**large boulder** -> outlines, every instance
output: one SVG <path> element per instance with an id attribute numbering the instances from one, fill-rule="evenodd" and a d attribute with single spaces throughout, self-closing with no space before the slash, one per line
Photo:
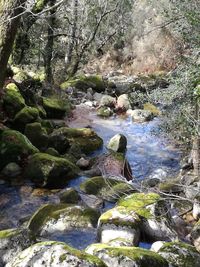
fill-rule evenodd
<path id="1" fill-rule="evenodd" d="M 4 230 L 0 231 L 0 266 L 5 266 L 6 262 L 7 263 L 20 252 L 31 245 L 32 243 L 32 241 L 29 233 L 27 230 L 11 229 L 6 229 L 8 230 Z"/>
<path id="2" fill-rule="evenodd" d="M 81 76 L 72 78 L 68 80 L 60 85 L 61 89 L 65 90 L 66 89 L 70 87 L 74 87 L 80 90 L 87 92 L 88 87 L 89 88 L 92 88 L 95 92 L 99 92 L 100 93 L 104 91 L 106 86 L 103 80 L 102 76 L 96 75 L 90 75 L 88 76 Z"/>
<path id="3" fill-rule="evenodd" d="M 69 161 L 65 159 L 57 157 L 52 156 L 48 154 L 42 153 L 37 153 L 31 157 L 30 158 L 27 166 L 25 172 L 25 177 L 30 179 L 38 186 L 42 187 L 59 188 L 65 186 L 69 179 L 75 178 L 77 174 L 79 171 L 78 167 Z"/>
<path id="4" fill-rule="evenodd" d="M 118 205 L 127 208 L 127 210 L 131 210 L 136 212 L 136 213 L 142 220 L 141 226 L 141 230 L 146 237 L 152 240 L 162 240 L 169 241 L 177 239 L 177 234 L 174 229 L 174 225 L 166 201 L 161 198 L 161 196 L 155 193 L 135 193 L 123 198 L 118 201 Z"/>
<path id="5" fill-rule="evenodd" d="M 62 130 L 62 126 L 60 129 L 57 129 L 52 132 L 49 137 L 49 146 L 52 147 L 57 150 L 60 154 L 64 154 L 70 146 L 69 142 L 65 134 L 65 131 Z"/>
<path id="6" fill-rule="evenodd" d="M 122 94 L 124 95 L 120 95 L 117 100 L 116 108 L 119 110 L 123 111 L 127 111 L 127 110 L 131 109 L 131 106 L 128 95 L 126 94 Z"/>
<path id="7" fill-rule="evenodd" d="M 44 151 L 47 147 L 48 143 L 48 135 L 46 129 L 43 127 L 42 127 L 41 123 L 37 122 L 33 122 L 35 123 L 30 123 L 25 126 L 25 130 L 24 133 L 32 143 L 35 146 L 39 149 Z"/>
<path id="8" fill-rule="evenodd" d="M 133 121 L 135 122 L 139 122 L 141 123 L 149 121 L 153 118 L 153 116 L 152 112 L 151 112 L 148 110 L 134 109 L 136 110 L 131 110 L 130 113 L 131 116 Z"/>
<path id="9" fill-rule="evenodd" d="M 14 117 L 16 113 L 20 111 L 20 110 L 26 106 L 25 101 L 18 88 L 14 83 L 11 83 L 6 86 L 5 93 L 3 96 L 3 105 L 7 114 L 11 117 Z"/>
<path id="10" fill-rule="evenodd" d="M 107 95 L 103 95 L 100 101 L 100 106 L 103 107 L 108 107 L 112 108 L 114 107 L 116 103 L 116 99 L 114 97 Z"/>
<path id="11" fill-rule="evenodd" d="M 55 234 L 56 232 L 63 233 L 70 229 L 79 228 L 83 228 L 83 229 L 96 227 L 98 219 L 100 215 L 99 212 L 94 209 L 81 206 L 77 205 L 61 204 L 47 204 L 38 209 L 29 221 L 28 226 L 29 230 L 36 236 L 41 236 L 50 238 L 52 234 Z"/>
<path id="12" fill-rule="evenodd" d="M 89 195 L 95 195 L 109 201 L 115 201 L 121 197 L 125 194 L 129 194 L 136 191 L 133 186 L 125 182 L 113 179 L 105 178 L 100 176 L 98 177 L 93 177 L 88 179 L 82 183 L 80 185 L 80 189 L 84 192 Z"/>
<path id="13" fill-rule="evenodd" d="M 19 163 L 21 160 L 33 154 L 38 152 L 38 149 L 32 145 L 28 138 L 19 132 L 14 130 L 9 130 L 9 129 L 3 131 L 0 137 L 0 169 L 1 169 L 7 165 L 8 163 L 13 162 Z"/>
<path id="14" fill-rule="evenodd" d="M 69 142 L 70 146 L 74 145 L 78 146 L 81 150 L 82 152 L 87 154 L 92 152 L 102 147 L 103 143 L 103 141 L 92 129 L 88 128 L 73 128 L 64 127 L 57 129 L 51 134 L 50 141 L 51 139 L 55 140 L 55 139 L 60 142 L 61 139 L 63 143 L 63 147 L 67 147 L 67 146 Z"/>
<path id="15" fill-rule="evenodd" d="M 31 107 L 26 106 L 15 115 L 13 123 L 14 123 L 15 128 L 21 131 L 24 131 L 26 124 L 31 123 L 32 123 L 38 120 L 39 116 L 39 112 L 37 108 Z"/>
<path id="16" fill-rule="evenodd" d="M 101 260 L 94 256 L 89 255 L 84 252 L 77 250 L 69 246 L 64 243 L 52 241 L 38 243 L 28 248 L 20 253 L 12 260 L 5 267 L 15 267 L 13 266 L 22 267 L 30 267 L 28 266 L 37 267 L 43 267 L 41 266 L 50 267 L 57 267 L 55 266 L 64 267 L 107 267 Z"/>
<path id="17" fill-rule="evenodd" d="M 98 222 L 98 231 L 99 239 L 101 243 L 108 243 L 113 240 L 118 239 L 123 239 L 127 241 L 130 246 L 136 246 L 139 244 L 140 232 L 140 220 L 138 216 L 134 211 L 130 210 L 129 210 L 124 207 L 122 207 L 118 206 L 102 214 Z"/>
<path id="18" fill-rule="evenodd" d="M 115 152 L 119 152 L 123 153 L 126 152 L 127 141 L 126 137 L 122 134 L 118 134 L 114 136 L 110 139 L 110 140 L 107 146 L 107 148 Z"/>
<path id="19" fill-rule="evenodd" d="M 200 265 L 200 253 L 192 246 L 185 243 L 175 242 L 169 242 L 171 243 L 166 242 L 168 243 L 163 243 L 163 244 L 159 250 L 158 249 L 158 254 L 160 255 L 168 261 L 169 265 L 169 266 L 178 267 L 190 267 L 188 266 L 195 267 L 199 267 Z"/>
<path id="20" fill-rule="evenodd" d="M 148 266 L 155 267 L 168 267 L 168 264 L 166 260 L 162 257 L 156 253 L 145 249 L 133 247 L 113 247 L 103 244 L 93 244 L 86 248 L 86 252 L 92 255 L 94 255 L 101 259 L 109 267 L 150 267 Z"/>
<path id="21" fill-rule="evenodd" d="M 70 100 L 65 99 L 65 100 L 54 97 L 48 98 L 46 97 L 44 97 L 42 98 L 43 102 L 43 106 L 47 114 L 47 117 L 51 119 L 61 119 L 66 115 L 68 115 L 71 111 L 72 107 L 69 101 Z"/>

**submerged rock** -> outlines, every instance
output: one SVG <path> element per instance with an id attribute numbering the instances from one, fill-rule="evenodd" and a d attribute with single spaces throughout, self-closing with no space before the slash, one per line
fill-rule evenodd
<path id="1" fill-rule="evenodd" d="M 118 135 L 113 136 L 110 140 L 107 146 L 107 148 L 115 152 L 119 152 L 123 153 L 126 152 L 127 142 L 127 140 L 125 136 L 121 134 L 116 134 Z"/>
<path id="2" fill-rule="evenodd" d="M 61 204 L 47 204 L 38 209 L 32 217 L 28 223 L 28 227 L 33 234 L 38 235 L 45 237 L 49 237 L 56 232 L 63 233 L 67 230 L 74 228 L 91 228 L 96 227 L 98 219 L 100 215 L 99 212 L 93 209 L 77 205 Z"/>
<path id="3" fill-rule="evenodd" d="M 30 266 L 39 267 L 45 266 L 46 267 L 51 267 L 55 266 L 64 267 L 106 267 L 106 265 L 99 259 L 84 252 L 75 249 L 69 246 L 64 243 L 52 241 L 38 243 L 30 247 L 23 251 L 16 257 L 5 266 L 8 267 L 15 267 L 13 266 L 22 267 L 26 267 Z"/>
<path id="4" fill-rule="evenodd" d="M 27 230 L 11 229 L 6 230 L 0 231 L 0 266 L 3 266 L 11 260 L 20 252 L 31 245 L 32 243 L 31 238 Z"/>
<path id="5" fill-rule="evenodd" d="M 169 243 L 164 243 L 162 247 L 158 250 L 158 254 L 160 255 L 167 260 L 170 266 L 179 267 L 190 267 L 188 266 L 195 267 L 199 267 L 200 265 L 200 255 L 194 247 L 190 245 L 184 243 L 176 242 L 171 242 Z"/>
<path id="6" fill-rule="evenodd" d="M 108 107 L 100 107 L 97 111 L 97 115 L 101 117 L 106 117 L 104 118 L 112 116 L 113 114 L 112 110 Z"/>
<path id="7" fill-rule="evenodd" d="M 113 247 L 103 244 L 92 244 L 92 245 L 86 248 L 86 252 L 96 256 L 106 263 L 108 267 L 150 267 L 148 266 L 155 267 L 168 267 L 168 264 L 166 260 L 162 257 L 156 253 L 151 251 L 139 248 L 133 247 Z"/>
<path id="8" fill-rule="evenodd" d="M 146 194 L 142 193 L 135 193 L 123 198 L 118 201 L 118 205 L 126 208 L 127 212 L 131 210 L 136 212 L 136 213 L 142 220 L 141 226 L 141 230 L 145 236 L 153 240 L 173 240 L 177 239 L 177 234 L 174 229 L 173 221 L 170 214 L 169 209 L 166 203 L 158 194 L 154 193 L 150 193 Z"/>
<path id="9" fill-rule="evenodd" d="M 19 163 L 21 160 L 33 154 L 38 152 L 37 148 L 33 146 L 26 136 L 17 131 L 8 129 L 3 131 L 0 138 L 0 169 L 1 169 L 11 162 Z"/>
<path id="10" fill-rule="evenodd" d="M 98 222 L 98 232 L 99 238 L 101 243 L 108 243 L 113 240 L 116 239 L 123 239 L 125 240 L 133 246 L 137 246 L 139 242 L 140 234 L 140 220 L 137 214 L 133 211 L 129 210 L 124 207 L 117 206 L 101 215 Z"/>
<path id="11" fill-rule="evenodd" d="M 13 178 L 18 176 L 21 172 L 21 167 L 17 164 L 14 162 L 10 162 L 12 163 L 7 164 L 2 171 L 2 175 L 4 175 L 8 177 L 9 178 Z"/>
<path id="12" fill-rule="evenodd" d="M 78 167 L 71 162 L 65 159 L 57 157 L 52 156 L 48 154 L 42 153 L 37 153 L 30 158 L 27 166 L 25 172 L 25 177 L 31 179 L 37 186 L 54 188 L 58 188 L 62 187 L 71 179 L 76 177 L 79 171 Z"/>

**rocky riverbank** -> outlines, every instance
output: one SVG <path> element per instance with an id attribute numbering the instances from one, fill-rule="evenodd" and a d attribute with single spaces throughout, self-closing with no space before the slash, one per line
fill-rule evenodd
<path id="1" fill-rule="evenodd" d="M 163 174 L 163 170 L 153 173 L 148 171 L 141 175 L 142 179 L 136 179 L 137 168 L 131 164 L 128 155 L 130 141 L 126 134 L 126 124 L 130 123 L 138 127 L 147 127 L 156 121 L 163 111 L 148 101 L 147 89 L 151 92 L 158 88 L 166 88 L 169 82 L 163 77 L 108 77 L 104 79 L 98 76 L 84 76 L 68 81 L 61 85 L 60 96 L 42 96 L 37 89 L 35 95 L 24 91 L 23 83 L 17 84 L 12 81 L 5 87 L 2 103 L 2 109 L 4 121 L 0 128 L 1 203 L 4 214 L 1 219 L 0 244 L 0 266 L 78 266 L 138 266 L 145 267 L 150 265 L 154 266 L 195 267 L 200 265 L 199 226 L 200 209 L 199 204 L 199 183 L 192 171 L 192 163 L 189 159 L 182 164 L 180 170 L 175 158 L 165 162 L 166 148 L 156 158 L 150 145 L 144 153 L 143 167 L 148 166 L 148 161 L 145 155 L 149 155 L 152 164 L 160 162 L 157 166 L 170 166 L 171 171 Z M 95 118 L 99 117 L 103 131 L 109 132 L 109 128 L 120 116 L 124 116 L 123 123 L 119 125 L 125 131 L 114 132 L 105 143 L 95 126 Z M 71 247 L 66 238 L 72 231 L 79 233 L 77 237 L 82 243 L 81 235 L 90 236 L 87 242 L 79 246 L 83 251 Z M 152 245 L 150 251 L 139 247 L 143 241 Z M 145 134 L 140 132 L 138 139 L 133 139 L 130 143 L 135 143 Z M 6 209 L 12 212 L 13 220 L 8 216 Z M 14 196 L 8 192 L 16 189 Z M 73 105 L 79 104 L 78 108 L 73 110 Z M 147 139 L 147 143 L 151 144 L 153 139 Z M 161 139 L 155 145 L 160 145 Z M 138 151 L 133 152 L 140 155 Z"/>

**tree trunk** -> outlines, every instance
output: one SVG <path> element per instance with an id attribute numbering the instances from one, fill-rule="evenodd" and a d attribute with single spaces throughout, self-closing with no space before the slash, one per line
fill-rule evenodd
<path id="1" fill-rule="evenodd" d="M 0 0 L 0 19 L 1 17 L 0 26 L 0 90 L 3 87 L 5 78 L 6 69 L 9 57 L 11 53 L 17 30 L 20 18 L 20 14 L 23 10 L 23 6 L 26 0 Z"/>
<path id="2" fill-rule="evenodd" d="M 77 28 L 78 16 L 78 0 L 73 0 L 73 16 L 72 23 L 71 34 L 69 43 L 67 51 L 65 58 L 65 69 L 67 73 L 72 61 L 72 56 L 74 48 L 75 41 Z"/>
<path id="3" fill-rule="evenodd" d="M 54 8 L 52 9 L 50 9 L 50 17 L 48 23 L 48 31 L 47 44 L 46 44 L 44 53 L 45 57 L 45 67 L 46 81 L 49 87 L 50 85 L 50 88 L 53 80 L 52 65 L 53 52 L 54 40 L 54 34 L 55 24 L 56 16 L 55 18 L 56 9 Z M 55 4 L 55 0 L 51 0 L 50 3 L 50 7 L 52 8 Z"/>

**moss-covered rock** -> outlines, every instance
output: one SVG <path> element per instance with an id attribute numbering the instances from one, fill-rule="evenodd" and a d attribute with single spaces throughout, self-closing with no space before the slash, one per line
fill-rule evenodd
<path id="1" fill-rule="evenodd" d="M 66 152 L 67 150 L 70 146 L 69 142 L 63 131 L 61 130 L 55 129 L 57 130 L 55 130 L 50 134 L 49 139 L 49 146 L 54 148 L 55 149 L 61 154 L 67 153 Z"/>
<path id="2" fill-rule="evenodd" d="M 30 77 L 26 71 L 19 69 L 18 69 L 17 73 L 15 70 L 15 76 L 14 74 L 13 79 L 17 81 L 19 83 L 24 81 L 30 78 Z"/>
<path id="3" fill-rule="evenodd" d="M 152 120 L 154 116 L 153 113 L 148 110 L 136 109 L 134 110 L 132 110 L 131 113 L 132 120 L 135 122 L 137 122 L 141 123 L 146 122 Z"/>
<path id="4" fill-rule="evenodd" d="M 47 147 L 48 143 L 48 137 L 46 129 L 41 126 L 41 123 L 37 122 L 32 123 L 28 124 L 25 126 L 25 130 L 24 133 L 34 146 L 35 146 L 40 150 L 44 151 Z"/>
<path id="5" fill-rule="evenodd" d="M 137 246 L 139 242 L 140 234 L 140 230 L 139 223 L 140 225 L 140 220 L 138 216 L 134 211 L 128 210 L 124 207 L 123 207 L 118 206 L 102 214 L 98 222 L 98 232 L 99 238 L 101 243 L 108 243 L 112 240 L 118 238 L 126 239 L 128 243 L 131 243 L 131 246 Z"/>
<path id="6" fill-rule="evenodd" d="M 153 252 L 145 249 L 133 247 L 113 247 L 103 244 L 92 244 L 92 245 L 86 248 L 86 252 L 96 256 L 106 263 L 108 267 L 124 267 L 128 266 L 147 267 L 151 266 L 152 267 L 168 267 L 168 264 L 166 260 L 162 257 L 156 253 Z"/>
<path id="7" fill-rule="evenodd" d="M 174 225 L 167 204 L 158 194 L 154 193 L 150 193 L 146 194 L 142 193 L 135 193 L 123 198 L 118 201 L 118 205 L 124 207 L 129 211 L 133 211 L 137 213 L 142 219 L 141 229 L 144 235 L 149 238 L 153 240 L 166 240 L 164 241 L 174 240 L 177 238 L 177 234 L 174 229 Z"/>
<path id="8" fill-rule="evenodd" d="M 11 261 L 7 265 L 7 267 L 12 267 L 16 266 L 20 267 L 29 266 L 39 266 L 43 265 L 47 267 L 51 267 L 55 266 L 64 267 L 70 266 L 71 267 L 81 266 L 88 267 L 108 267 L 101 260 L 94 256 L 92 256 L 84 252 L 75 249 L 69 246 L 64 243 L 53 241 L 48 241 L 46 242 L 38 243 L 30 247 L 23 251 L 16 257 Z"/>
<path id="9" fill-rule="evenodd" d="M 112 116 L 113 114 L 112 110 L 108 107 L 100 107 L 97 111 L 97 115 L 101 117 L 105 117 L 104 118 Z"/>
<path id="10" fill-rule="evenodd" d="M 35 122 L 39 117 L 39 112 L 37 108 L 31 107 L 26 106 L 15 115 L 13 123 L 14 123 L 15 128 L 19 130 L 24 131 L 26 124 Z"/>
<path id="11" fill-rule="evenodd" d="M 65 99 L 65 100 L 57 98 L 58 97 L 50 97 L 52 98 L 43 97 L 43 106 L 47 114 L 47 117 L 53 119 L 61 119 L 65 116 L 70 114 L 72 107 L 69 101 L 70 100 Z"/>
<path id="12" fill-rule="evenodd" d="M 59 152 L 55 149 L 51 147 L 49 147 L 45 152 L 45 153 L 53 156 L 58 157 L 60 156 Z"/>
<path id="13" fill-rule="evenodd" d="M 64 140 L 62 141 L 63 143 L 65 139 L 66 140 L 69 142 L 70 146 L 74 145 L 74 144 L 80 148 L 82 152 L 87 154 L 92 152 L 102 147 L 103 141 L 92 129 L 88 128 L 73 128 L 63 127 L 55 130 L 54 131 L 51 136 L 54 138 L 60 139 Z"/>
<path id="14" fill-rule="evenodd" d="M 61 89 L 65 90 L 66 89 L 70 87 L 74 87 L 81 90 L 86 92 L 88 88 L 92 88 L 93 90 L 97 92 L 101 92 L 104 91 L 106 86 L 101 76 L 97 75 L 92 75 L 90 76 L 81 76 L 72 78 L 68 80 L 60 85 Z"/>
<path id="15" fill-rule="evenodd" d="M 1 134 L 0 141 L 0 169 L 1 169 L 7 165 L 8 163 L 13 162 L 19 163 L 21 160 L 28 156 L 38 152 L 37 148 L 33 146 L 26 136 L 17 131 L 11 130 L 6 130 Z"/>
<path id="16" fill-rule="evenodd" d="M 94 209 L 88 208 L 82 206 L 65 204 L 47 204 L 38 209 L 35 213 L 30 220 L 28 224 L 28 228 L 30 229 L 33 234 L 42 236 L 50 238 L 51 234 L 52 234 L 58 231 L 63 232 L 72 228 L 92 228 L 96 226 L 100 213 Z"/>
<path id="17" fill-rule="evenodd" d="M 25 177 L 30 179 L 37 185 L 42 187 L 59 188 L 65 186 L 68 180 L 76 177 L 76 176 L 79 171 L 78 167 L 69 161 L 65 159 L 57 157 L 52 156 L 48 154 L 42 153 L 37 153 L 30 158 L 27 167 L 25 171 Z"/>
<path id="18" fill-rule="evenodd" d="M 119 152 L 122 153 L 126 152 L 127 140 L 127 139 L 124 135 L 120 134 L 118 134 L 114 136 L 109 140 L 109 142 L 107 146 L 107 148 L 115 152 Z"/>
<path id="19" fill-rule="evenodd" d="M 154 105 L 150 103 L 145 103 L 143 106 L 144 110 L 150 111 L 154 116 L 158 116 L 161 115 L 161 111 Z"/>
<path id="20" fill-rule="evenodd" d="M 74 189 L 73 188 L 69 188 L 67 189 L 63 192 L 59 194 L 60 202 L 63 203 L 74 204 L 78 204 L 78 203 L 81 199 L 78 192 Z"/>
<path id="21" fill-rule="evenodd" d="M 22 170 L 20 166 L 14 162 L 11 162 L 5 166 L 1 173 L 4 177 L 5 176 L 9 178 L 13 178 L 16 177 L 20 174 Z"/>
<path id="22" fill-rule="evenodd" d="M 192 246 L 184 243 L 176 242 L 170 242 L 168 243 L 164 243 L 162 247 L 159 249 L 158 254 L 160 255 L 167 260 L 170 265 L 170 266 L 179 267 L 199 267 L 200 265 L 200 255 L 196 249 Z"/>
<path id="23" fill-rule="evenodd" d="M 6 229 L 8 230 L 4 230 L 0 231 L 0 266 L 5 266 L 6 262 L 7 263 L 20 252 L 31 245 L 32 244 L 32 240 L 30 235 L 28 231 L 27 230 L 13 229 Z"/>
<path id="24" fill-rule="evenodd" d="M 18 88 L 14 83 L 11 83 L 6 86 L 5 93 L 3 96 L 3 105 L 6 112 L 10 117 L 14 117 L 16 113 L 20 111 L 20 110 L 26 106 L 25 101 Z"/>

